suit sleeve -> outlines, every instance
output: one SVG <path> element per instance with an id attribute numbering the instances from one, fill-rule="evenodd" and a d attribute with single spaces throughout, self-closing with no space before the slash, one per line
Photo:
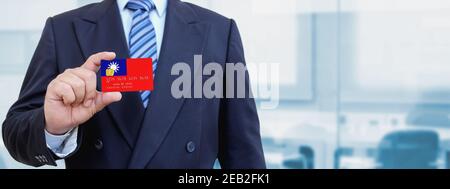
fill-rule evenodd
<path id="1" fill-rule="evenodd" d="M 56 51 L 51 17 L 46 22 L 41 38 L 32 59 L 23 82 L 18 100 L 12 105 L 3 124 L 2 133 L 5 146 L 13 158 L 18 161 L 33 166 L 52 165 L 56 165 L 55 156 L 47 147 L 45 136 L 45 120 L 43 106 L 47 86 L 51 80 L 55 78 L 58 73 L 58 69 L 56 61 Z"/>
<path id="2" fill-rule="evenodd" d="M 219 161 L 223 169 L 261 169 L 266 167 L 263 152 L 261 141 L 259 120 L 255 103 L 253 98 L 247 93 L 246 98 L 224 98 L 221 100 L 219 138 Z M 235 22 L 231 19 L 228 44 L 227 63 L 245 63 L 244 53 L 240 35 Z M 236 82 L 243 82 L 241 81 L 237 81 L 235 77 L 234 81 L 235 81 L 234 85 L 230 85 L 227 81 L 224 88 L 225 92 L 232 87 L 236 93 Z M 246 71 L 245 80 L 245 85 L 248 91 L 250 91 L 250 83 L 248 74 Z"/>

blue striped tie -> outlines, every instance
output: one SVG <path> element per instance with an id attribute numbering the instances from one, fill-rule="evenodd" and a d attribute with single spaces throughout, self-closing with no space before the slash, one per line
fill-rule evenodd
<path id="1" fill-rule="evenodd" d="M 132 25 L 131 30 L 129 36 L 129 49 L 131 58 L 153 58 L 153 78 L 157 67 L 157 46 L 156 35 L 154 27 L 150 19 L 149 15 L 151 11 L 155 9 L 155 6 L 152 0 L 129 0 L 126 6 L 127 9 L 134 11 L 132 21 Z M 146 109 L 148 104 L 151 91 L 141 91 L 140 94 L 144 106 Z"/>

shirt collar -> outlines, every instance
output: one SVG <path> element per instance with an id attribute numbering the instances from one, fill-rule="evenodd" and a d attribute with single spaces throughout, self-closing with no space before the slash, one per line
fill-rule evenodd
<path id="1" fill-rule="evenodd" d="M 167 2 L 169 0 L 151 0 L 154 2 L 158 16 L 160 16 L 160 17 L 166 12 L 167 8 Z M 126 5 L 127 4 L 129 0 L 117 0 L 118 5 L 120 9 L 120 10 L 124 10 Z"/>

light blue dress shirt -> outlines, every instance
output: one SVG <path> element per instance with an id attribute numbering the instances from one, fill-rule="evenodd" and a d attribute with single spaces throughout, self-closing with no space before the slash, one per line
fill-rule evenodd
<path id="1" fill-rule="evenodd" d="M 63 158 L 75 151 L 77 146 L 77 142 L 78 126 L 67 133 L 63 135 L 53 135 L 45 131 L 45 135 L 47 147 L 53 151 L 58 157 Z M 167 7 L 168 0 L 153 0 L 157 11 L 151 11 L 149 18 L 154 26 L 156 34 L 157 48 L 157 57 L 159 60 L 159 54 L 161 51 L 161 47 L 163 39 Z M 128 45 L 129 35 L 131 28 L 133 11 L 126 8 L 126 4 L 127 4 L 129 0 L 117 0 L 117 3 L 120 13 L 124 31 Z"/>

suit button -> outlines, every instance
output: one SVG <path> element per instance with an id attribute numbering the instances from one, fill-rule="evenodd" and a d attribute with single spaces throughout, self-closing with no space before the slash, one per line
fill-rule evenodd
<path id="1" fill-rule="evenodd" d="M 95 147 L 97 150 L 101 150 L 103 148 L 103 144 L 102 140 L 98 139 L 97 138 L 95 145 Z"/>
<path id="2" fill-rule="evenodd" d="M 195 143 L 193 141 L 189 141 L 186 145 L 186 148 L 187 152 L 191 153 L 195 151 Z"/>

